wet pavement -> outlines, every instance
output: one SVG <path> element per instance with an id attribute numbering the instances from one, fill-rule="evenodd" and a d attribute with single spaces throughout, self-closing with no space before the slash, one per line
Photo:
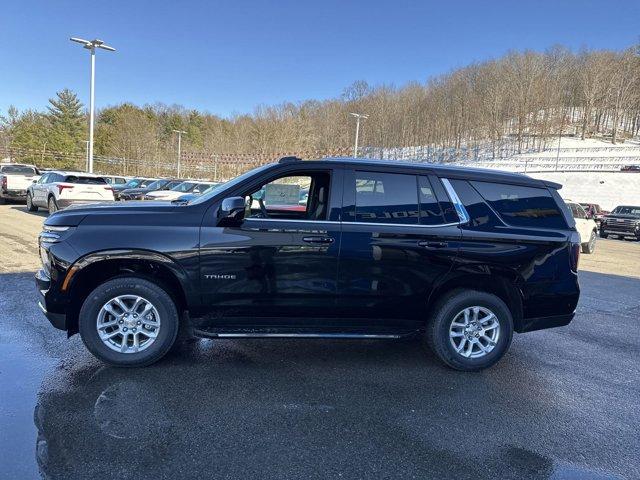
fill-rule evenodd
<path id="1" fill-rule="evenodd" d="M 459 373 L 441 366 L 419 341 L 201 340 L 181 343 L 165 360 L 145 369 L 116 369 L 102 365 L 85 350 L 80 340 L 51 328 L 34 303 L 31 260 L 24 256 L 25 267 L 0 273 L 0 478 L 102 479 L 181 478 L 435 478 L 640 479 L 640 336 L 637 332 L 640 307 L 640 277 L 593 271 L 580 272 L 583 291 L 577 317 L 568 327 L 515 336 L 510 352 L 492 369 L 479 373 Z M 601 253 L 623 251 L 621 262 L 640 264 L 640 243 L 608 241 L 600 244 Z"/>

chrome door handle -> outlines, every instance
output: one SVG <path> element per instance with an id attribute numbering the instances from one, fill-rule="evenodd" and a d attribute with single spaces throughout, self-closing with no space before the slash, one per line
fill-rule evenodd
<path id="1" fill-rule="evenodd" d="M 447 247 L 449 245 L 445 242 L 431 241 L 419 241 L 417 245 L 424 248 L 433 249 L 438 249 Z"/>
<path id="2" fill-rule="evenodd" d="M 311 236 L 307 236 L 302 238 L 303 241 L 308 243 L 312 243 L 329 244 L 334 242 L 334 239 L 330 237 Z"/>

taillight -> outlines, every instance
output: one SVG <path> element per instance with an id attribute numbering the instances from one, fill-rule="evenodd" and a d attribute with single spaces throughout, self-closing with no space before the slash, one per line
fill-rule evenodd
<path id="1" fill-rule="evenodd" d="M 574 232 L 571 237 L 570 263 L 570 267 L 572 271 L 577 273 L 581 248 L 580 239 L 578 232 Z"/>
<path id="2" fill-rule="evenodd" d="M 59 190 L 59 194 L 62 194 L 63 190 L 68 189 L 73 189 L 74 187 L 70 185 L 62 185 L 61 184 L 57 185 L 57 187 Z"/>
<path id="3" fill-rule="evenodd" d="M 109 186 L 108 187 L 104 187 L 105 190 L 113 191 L 113 188 Z"/>

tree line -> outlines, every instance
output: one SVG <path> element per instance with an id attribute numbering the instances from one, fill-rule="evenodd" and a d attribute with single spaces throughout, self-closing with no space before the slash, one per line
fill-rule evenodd
<path id="1" fill-rule="evenodd" d="M 153 162 L 174 161 L 176 154 L 176 130 L 183 130 L 182 147 L 186 153 L 263 155 L 272 153 L 297 154 L 307 157 L 350 147 L 354 142 L 355 122 L 350 111 L 368 115 L 361 125 L 359 145 L 377 147 L 425 146 L 461 152 L 480 146 L 494 156 L 501 156 L 506 141 L 518 152 L 544 149 L 551 140 L 561 134 L 570 134 L 585 138 L 602 135 L 616 144 L 640 133 L 640 45 L 620 51 L 600 50 L 574 52 L 559 46 L 544 52 L 525 51 L 509 53 L 499 58 L 473 64 L 426 80 L 397 87 L 390 85 L 371 86 L 363 80 L 353 83 L 337 98 L 257 107 L 253 113 L 224 118 L 209 113 L 161 104 L 137 106 L 127 102 L 98 111 L 95 138 L 95 154 Z M 22 149 L 24 160 L 64 164 L 66 158 L 84 156 L 87 136 L 87 114 L 76 93 L 62 89 L 43 111 L 10 109 L 0 120 L 0 146 L 9 149 Z"/>

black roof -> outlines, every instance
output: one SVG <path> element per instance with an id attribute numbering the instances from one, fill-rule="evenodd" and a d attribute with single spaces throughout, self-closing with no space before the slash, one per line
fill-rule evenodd
<path id="1" fill-rule="evenodd" d="M 490 169 L 420 162 L 357 158 L 351 157 L 333 157 L 319 160 L 304 161 L 304 163 L 321 163 L 330 162 L 357 167 L 409 170 L 416 171 L 421 170 L 425 173 L 431 173 L 452 179 L 460 179 L 504 183 L 536 187 L 549 187 L 560 190 L 561 185 L 553 182 L 533 178 L 523 174 Z M 284 163 L 289 164 L 296 162 L 296 160 L 288 158 Z"/>

